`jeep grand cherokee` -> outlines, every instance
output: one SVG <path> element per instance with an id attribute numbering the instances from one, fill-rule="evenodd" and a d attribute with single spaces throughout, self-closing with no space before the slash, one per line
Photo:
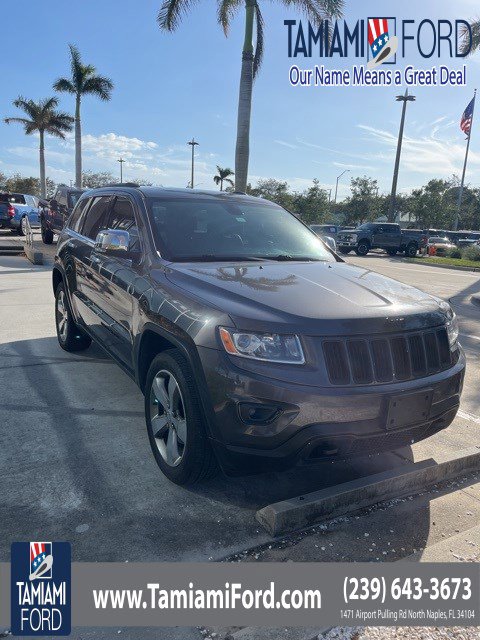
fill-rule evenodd
<path id="1" fill-rule="evenodd" d="M 164 475 L 178 484 L 194 483 L 213 474 L 219 466 L 231 474 L 281 468 L 301 460 L 310 461 L 337 456 L 348 457 L 401 447 L 423 439 L 448 426 L 457 414 L 466 361 L 458 341 L 457 321 L 449 304 L 402 283 L 345 263 L 296 217 L 269 201 L 237 194 L 154 188 L 110 187 L 83 193 L 59 238 L 53 273 L 56 327 L 60 346 L 69 352 L 84 349 L 95 339 L 135 381 L 144 393 L 147 430 L 153 454 Z"/>

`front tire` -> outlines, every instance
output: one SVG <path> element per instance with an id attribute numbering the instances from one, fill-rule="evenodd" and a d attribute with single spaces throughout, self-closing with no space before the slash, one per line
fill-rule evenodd
<path id="1" fill-rule="evenodd" d="M 417 254 L 417 246 L 414 244 L 409 244 L 407 247 L 405 252 L 407 256 L 412 258 L 416 256 Z"/>
<path id="2" fill-rule="evenodd" d="M 45 228 L 43 222 L 41 225 L 41 235 L 43 243 L 48 245 L 52 244 L 54 235 L 52 231 L 48 229 Z"/>
<path id="3" fill-rule="evenodd" d="M 55 297 L 55 321 L 58 341 L 61 348 L 68 352 L 75 352 L 84 350 L 90 346 L 91 342 L 90 337 L 83 333 L 76 324 L 72 315 L 64 285 L 62 281 L 57 287 Z"/>
<path id="4" fill-rule="evenodd" d="M 357 246 L 356 250 L 355 250 L 357 255 L 360 256 L 365 256 L 368 254 L 370 247 L 367 241 L 361 241 Z"/>
<path id="5" fill-rule="evenodd" d="M 154 457 L 163 474 L 174 483 L 180 485 L 192 485 L 214 476 L 218 470 L 218 465 L 207 435 L 205 421 L 195 380 L 189 363 L 178 349 L 171 349 L 156 356 L 150 366 L 147 376 L 145 388 L 145 413 L 148 436 Z"/>

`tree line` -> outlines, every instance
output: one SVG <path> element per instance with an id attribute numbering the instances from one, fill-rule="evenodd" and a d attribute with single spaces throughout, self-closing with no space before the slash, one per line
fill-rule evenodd
<path id="1" fill-rule="evenodd" d="M 331 201 L 328 190 L 322 189 L 318 180 L 314 179 L 311 186 L 301 191 L 291 190 L 287 182 L 274 179 L 260 180 L 255 187 L 248 185 L 247 192 L 252 195 L 267 198 L 290 210 L 307 223 L 334 223 L 348 225 L 356 225 L 388 216 L 390 194 L 380 194 L 377 180 L 367 176 L 359 176 L 351 179 L 349 195 L 343 201 L 335 203 Z M 406 194 L 398 194 L 396 200 L 396 210 L 402 225 L 415 228 L 453 229 L 458 198 L 459 180 L 455 175 L 448 179 L 435 178 Z M 480 188 L 468 187 L 464 189 L 459 229 L 480 229 Z"/>

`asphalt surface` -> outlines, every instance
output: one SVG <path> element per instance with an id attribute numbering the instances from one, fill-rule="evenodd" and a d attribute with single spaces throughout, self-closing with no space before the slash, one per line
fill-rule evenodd
<path id="1" fill-rule="evenodd" d="M 235 479 L 221 476 L 199 487 L 186 490 L 169 483 L 158 470 L 149 449 L 143 415 L 143 397 L 133 382 L 95 346 L 80 354 L 67 354 L 58 347 L 55 334 L 50 270 L 54 247 L 46 247 L 46 266 L 33 266 L 22 257 L 0 256 L 0 458 L 1 480 L 0 503 L 0 561 L 9 561 L 12 540 L 47 539 L 71 541 L 74 561 L 162 561 L 243 559 L 242 550 L 271 545 L 271 540 L 254 519 L 255 510 L 267 504 L 367 474 L 438 455 L 447 448 L 458 450 L 480 443 L 480 400 L 478 392 L 480 353 L 480 309 L 470 301 L 471 294 L 480 292 L 480 274 L 420 266 L 383 256 L 347 257 L 349 262 L 364 266 L 452 301 L 460 320 L 461 341 L 467 353 L 468 367 L 461 412 L 450 428 L 428 440 L 398 452 L 357 460 L 353 463 L 327 463 L 282 473 Z M 410 518 L 412 537 L 390 534 L 397 554 L 391 558 L 369 552 L 359 543 L 358 522 L 354 517 L 338 523 L 339 547 L 329 553 L 321 551 L 335 548 L 334 541 L 321 545 L 310 536 L 311 546 L 302 548 L 294 536 L 281 551 L 284 558 L 325 560 L 400 559 L 427 547 L 432 536 L 432 501 L 435 496 L 427 496 L 415 508 L 406 501 L 387 513 L 391 521 Z M 480 522 L 480 511 L 465 507 L 473 516 L 451 515 L 460 522 L 446 536 L 469 530 Z M 384 518 L 363 513 L 365 532 L 378 531 L 387 526 Z M 247 552 L 245 559 L 278 559 L 262 552 Z M 454 505 L 449 504 L 436 519 L 448 523 Z M 456 487 L 444 487 L 438 494 L 446 499 Z M 474 479 L 467 479 L 459 492 L 474 486 Z M 164 637 L 144 630 L 139 637 Z M 199 631 L 191 630 L 181 637 L 196 637 Z M 468 494 L 480 503 L 480 493 Z"/>

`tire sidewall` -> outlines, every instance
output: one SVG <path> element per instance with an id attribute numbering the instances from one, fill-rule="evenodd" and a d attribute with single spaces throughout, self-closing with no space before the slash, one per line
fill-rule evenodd
<path id="1" fill-rule="evenodd" d="M 409 245 L 406 252 L 408 257 L 415 257 L 417 253 L 417 247 L 414 245 Z"/>
<path id="2" fill-rule="evenodd" d="M 369 249 L 369 245 L 365 242 L 362 242 L 358 244 L 357 249 L 357 254 L 361 256 L 366 256 L 368 253 Z"/>
<path id="3" fill-rule="evenodd" d="M 192 474 L 192 470 L 198 463 L 198 457 L 203 447 L 210 446 L 205 431 L 203 417 L 193 376 L 190 371 L 185 376 L 185 367 L 189 367 L 188 362 L 177 350 L 171 350 L 155 357 L 150 366 L 145 383 L 145 417 L 148 436 L 152 451 L 156 461 L 162 472 L 168 479 L 177 484 L 189 484 L 189 479 Z M 156 444 L 151 423 L 150 397 L 152 384 L 155 377 L 160 370 L 166 370 L 174 376 L 179 386 L 182 396 L 187 427 L 187 436 L 183 455 L 179 464 L 174 467 L 168 465 L 161 455 Z"/>

